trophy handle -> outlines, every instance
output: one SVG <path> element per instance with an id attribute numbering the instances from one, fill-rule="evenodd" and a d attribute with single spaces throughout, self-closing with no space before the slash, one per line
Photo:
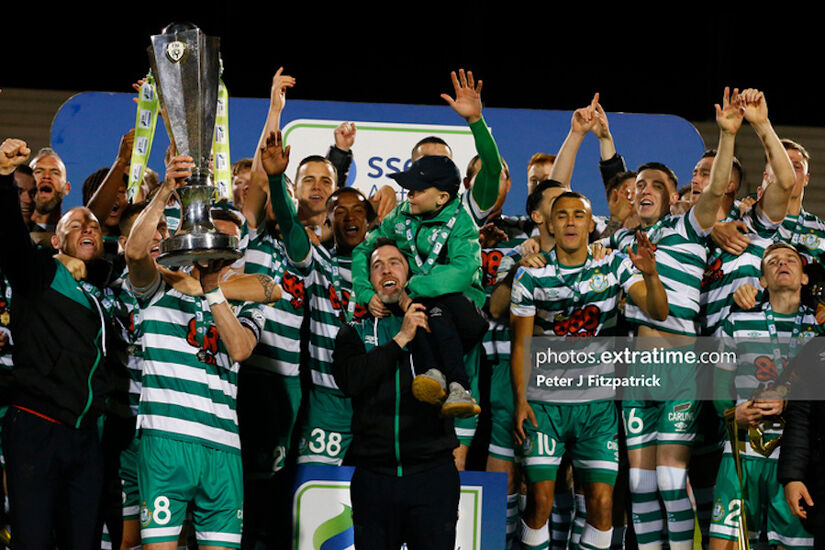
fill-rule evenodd
<path id="1" fill-rule="evenodd" d="M 750 550 L 747 526 L 743 475 L 744 475 L 740 453 L 739 429 L 735 417 L 736 406 L 726 410 L 724 414 L 724 419 L 732 449 L 732 454 L 740 491 L 740 504 L 739 524 L 737 542 L 737 546 L 739 550 Z"/>

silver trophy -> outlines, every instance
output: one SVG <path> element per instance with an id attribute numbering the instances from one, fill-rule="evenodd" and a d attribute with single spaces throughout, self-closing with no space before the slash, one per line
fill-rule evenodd
<path id="1" fill-rule="evenodd" d="M 217 190 L 212 184 L 212 176 L 209 164 L 215 124 L 219 81 L 219 38 L 206 36 L 197 26 L 187 23 L 173 23 L 163 29 L 162 34 L 151 36 L 152 46 L 148 48 L 150 63 L 157 85 L 158 98 L 168 134 L 178 154 L 192 156 L 195 166 L 186 184 L 175 191 L 181 207 L 181 224 L 175 235 L 161 242 L 158 262 L 168 266 L 184 266 L 200 261 L 237 259 L 241 254 L 237 237 L 218 232 L 214 225 L 210 213 L 212 199 Z"/>

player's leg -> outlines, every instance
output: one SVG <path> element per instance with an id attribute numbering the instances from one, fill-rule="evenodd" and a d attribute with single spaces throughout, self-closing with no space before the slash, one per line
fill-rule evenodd
<path id="1" fill-rule="evenodd" d="M 629 469 L 628 474 L 628 483 L 631 499 L 631 516 L 635 533 L 640 550 L 661 550 L 663 541 L 664 517 L 659 501 L 656 468 L 656 422 L 659 412 L 657 403 L 649 401 L 627 401 L 623 403 L 622 414 L 626 437 Z"/>

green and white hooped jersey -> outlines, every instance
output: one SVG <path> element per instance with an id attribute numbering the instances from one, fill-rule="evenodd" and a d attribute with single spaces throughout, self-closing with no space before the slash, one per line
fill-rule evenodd
<path id="1" fill-rule="evenodd" d="M 679 216 L 667 215 L 651 226 L 644 229 L 651 242 L 655 247 L 655 256 L 659 277 L 666 291 L 669 305 L 669 316 L 662 322 L 650 318 L 628 297 L 626 308 L 626 318 L 631 325 L 643 325 L 674 334 L 697 335 L 696 319 L 699 314 L 700 289 L 707 262 L 705 239 L 710 235 L 712 228 L 702 229 L 695 216 L 695 208 L 691 208 L 687 213 Z M 629 245 L 635 249 L 636 243 L 635 232 L 622 228 L 610 237 L 601 241 L 604 246 L 615 250 L 624 251 Z"/>
<path id="2" fill-rule="evenodd" d="M 733 294 L 742 285 L 749 284 L 761 291 L 761 262 L 765 249 L 776 240 L 778 224 L 771 221 L 759 207 L 753 207 L 741 219 L 746 225 L 750 243 L 742 254 L 735 255 L 723 250 L 709 240 L 710 247 L 707 251 L 708 261 L 702 281 L 700 301 L 702 313 L 699 317 L 701 334 L 709 336 L 716 335 L 721 329 L 722 324 L 734 305 Z"/>
<path id="3" fill-rule="evenodd" d="M 779 347 L 777 351 L 771 336 L 768 307 L 768 303 L 762 308 L 748 311 L 734 310 L 723 323 L 721 336 L 726 350 L 735 351 L 737 359 L 734 381 L 737 393 L 737 404 L 752 399 L 755 390 L 760 387 L 770 387 L 777 379 L 782 377 L 783 369 L 809 339 L 822 333 L 823 329 L 816 321 L 815 312 L 806 306 L 800 306 L 799 313 L 783 314 L 772 312 Z M 780 428 L 765 430 L 766 440 L 777 437 L 782 433 Z M 745 455 L 765 459 L 764 456 L 755 452 L 749 444 L 745 444 Z M 767 458 L 778 461 L 779 447 Z M 726 441 L 725 453 L 731 453 L 730 441 Z M 732 369 L 730 364 L 720 364 L 717 368 Z M 776 355 L 782 358 L 782 364 L 777 365 Z"/>
<path id="4" fill-rule="evenodd" d="M 282 286 L 282 299 L 271 304 L 260 304 L 266 320 L 260 340 L 252 355 L 244 364 L 285 376 L 298 376 L 300 363 L 301 331 L 305 310 L 306 290 L 304 278 L 291 269 L 282 243 L 267 231 L 259 231 L 250 227 L 244 257 L 245 262 L 244 271 L 249 274 L 266 274 Z"/>
<path id="5" fill-rule="evenodd" d="M 122 338 L 127 345 L 128 356 L 127 369 L 130 378 L 128 394 L 130 408 L 133 416 L 138 416 L 142 380 L 143 364 L 142 339 L 142 329 L 140 321 L 140 310 L 137 299 L 131 291 L 129 285 L 123 285 L 116 294 L 119 302 L 119 307 L 115 317 Z M 125 271 L 122 277 L 125 281 L 129 274 Z"/>
<path id="6" fill-rule="evenodd" d="M 617 320 L 618 304 L 622 289 L 626 294 L 635 283 L 643 282 L 642 276 L 627 257 L 618 253 L 610 254 L 600 260 L 594 260 L 588 252 L 588 260 L 580 266 L 563 266 L 555 260 L 555 249 L 548 253 L 544 253 L 548 263 L 542 268 L 519 267 L 512 286 L 510 311 L 513 315 L 521 317 L 534 317 L 534 334 L 577 338 L 597 336 L 613 328 Z M 605 364 L 576 368 L 575 375 L 596 375 L 611 376 L 614 371 L 613 364 Z M 587 389 L 587 398 L 577 398 L 572 395 L 568 402 L 583 402 L 612 398 L 613 390 L 607 386 L 600 390 Z M 556 375 L 569 376 L 572 369 L 562 367 L 559 374 L 549 369 L 548 376 Z M 532 384 L 528 384 L 527 400 L 531 400 Z M 581 392 L 579 388 L 558 391 Z"/>
<path id="7" fill-rule="evenodd" d="M 807 261 L 819 261 L 817 256 L 825 251 L 825 222 L 816 216 L 802 209 L 798 216 L 786 216 L 778 230 L 779 240 L 795 245 L 805 257 Z"/>
<path id="8" fill-rule="evenodd" d="M 139 298 L 143 339 L 143 374 L 137 427 L 143 433 L 199 443 L 209 447 L 236 453 L 240 452 L 236 408 L 238 364 L 230 359 L 212 318 L 212 314 L 205 298 L 187 296 L 170 287 L 159 276 L 157 282 Z M 259 338 L 265 323 L 264 315 L 258 304 L 247 302 L 238 306 L 232 306 L 239 321 Z"/>
<path id="9" fill-rule="evenodd" d="M 348 315 L 354 320 L 359 320 L 368 314 L 367 309 L 355 303 L 352 297 L 352 257 L 338 255 L 318 245 L 312 244 L 308 258 L 295 266 L 306 274 L 307 295 L 309 299 L 309 362 L 313 384 L 317 388 L 322 388 L 344 397 L 334 380 L 332 373 L 332 355 L 337 334 L 340 328 L 347 320 Z M 352 299 L 353 308 L 350 313 L 350 303 Z"/>

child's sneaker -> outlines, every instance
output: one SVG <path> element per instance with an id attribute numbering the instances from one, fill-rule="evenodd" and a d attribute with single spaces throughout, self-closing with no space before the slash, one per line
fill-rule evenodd
<path id="1" fill-rule="evenodd" d="M 441 409 L 441 415 L 445 417 L 449 417 L 468 418 L 480 414 L 481 409 L 469 391 L 464 388 L 457 382 L 452 382 L 449 387 L 450 392 Z"/>
<path id="2" fill-rule="evenodd" d="M 447 397 L 447 387 L 446 380 L 443 374 L 437 369 L 432 368 L 423 374 L 415 376 L 412 385 L 412 390 L 414 397 L 420 401 L 435 405 L 441 405 Z"/>

